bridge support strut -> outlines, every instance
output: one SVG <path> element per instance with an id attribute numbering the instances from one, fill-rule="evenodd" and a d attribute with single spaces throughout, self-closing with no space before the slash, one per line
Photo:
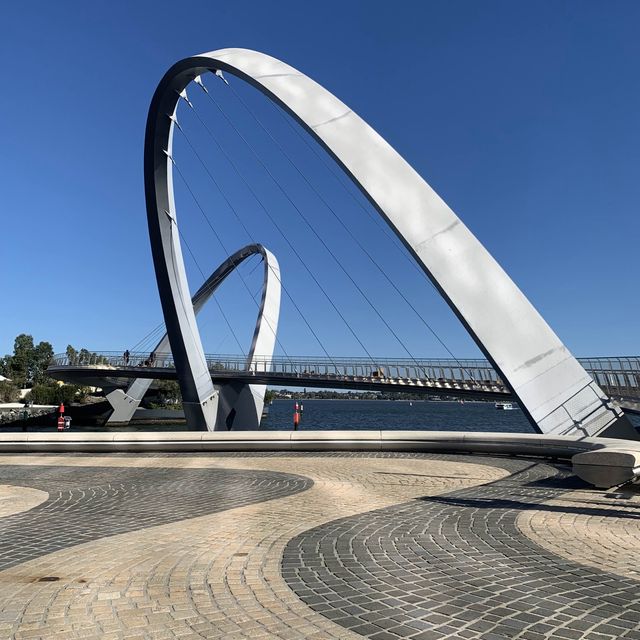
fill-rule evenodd
<path id="1" fill-rule="evenodd" d="M 279 264 L 274 255 L 260 244 L 252 244 L 244 247 L 230 256 L 211 274 L 194 295 L 191 302 L 196 316 L 223 282 L 240 264 L 253 255 L 261 255 L 264 265 L 263 288 L 252 343 L 247 356 L 246 368 L 250 371 L 260 362 L 263 367 L 268 366 L 275 347 L 281 296 L 281 288 Z M 217 402 L 214 430 L 259 430 L 264 403 L 266 384 L 226 384 L 213 386 Z M 116 389 L 107 394 L 107 399 L 114 410 L 106 423 L 113 425 L 129 423 L 153 381 L 149 378 L 137 378 L 132 381 L 126 390 Z M 170 351 L 169 336 L 165 333 L 154 349 L 155 354 L 164 354 Z"/>

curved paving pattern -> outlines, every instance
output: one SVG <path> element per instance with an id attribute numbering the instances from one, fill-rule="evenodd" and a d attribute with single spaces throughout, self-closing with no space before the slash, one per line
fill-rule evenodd
<path id="1" fill-rule="evenodd" d="M 99 638 L 103 640 L 165 638 L 281 638 L 289 640 L 356 640 L 360 638 L 309 608 L 288 588 L 280 572 L 280 562 L 285 545 L 293 537 L 328 520 L 406 501 L 413 497 L 439 494 L 503 477 L 504 470 L 472 464 L 475 459 L 460 461 L 421 456 L 365 455 L 342 454 L 319 456 L 292 453 L 286 455 L 254 455 L 54 456 L 1 456 L 3 464 L 48 466 L 53 478 L 59 465 L 91 473 L 102 464 L 102 472 L 119 478 L 131 468 L 147 467 L 145 474 L 162 467 L 162 474 L 171 474 L 171 469 L 233 469 L 237 473 L 294 471 L 314 481 L 309 490 L 263 503 L 256 503 L 204 516 L 107 537 L 52 553 L 0 572 L 0 637 L 58 640 Z M 56 582 L 32 582 L 35 575 L 60 577 Z"/>
<path id="2" fill-rule="evenodd" d="M 0 518 L 4 517 L 32 509 L 48 499 L 48 493 L 43 491 L 26 487 L 20 487 L 4 484 L 0 484 Z"/>
<path id="3" fill-rule="evenodd" d="M 549 551 L 568 559 L 612 573 L 633 579 L 640 579 L 640 568 L 638 564 L 638 552 L 640 548 L 640 493 L 634 489 L 605 495 L 596 491 L 575 491 L 546 502 L 540 510 L 522 512 L 517 520 L 517 526 L 524 534 Z"/>
<path id="4" fill-rule="evenodd" d="M 545 551 L 521 533 L 523 519 L 578 515 L 596 519 L 629 517 L 627 527 L 633 530 L 635 512 L 614 508 L 621 501 L 608 494 L 592 491 L 550 466 L 503 458 L 380 453 L 362 454 L 225 454 L 82 455 L 0 456 L 0 482 L 29 484 L 51 492 L 50 500 L 24 513 L 0 519 L 0 524 L 30 522 L 28 531 L 11 528 L 33 556 L 0 572 L 0 636 L 17 640 L 139 640 L 185 638 L 318 640 L 372 638 L 483 638 L 487 640 L 559 638 L 639 638 L 638 582 L 588 568 Z M 68 545 L 46 554 L 47 537 L 39 529 Z"/>
<path id="5" fill-rule="evenodd" d="M 48 492 L 48 499 L 30 510 L 0 519 L 0 571 L 49 553 L 100 538 L 213 513 L 256 502 L 261 502 L 303 491 L 312 486 L 312 480 L 294 475 L 251 470 L 245 471 L 214 469 L 141 469 L 129 468 L 115 470 L 103 467 L 94 468 L 18 466 L 0 465 L 0 484 L 10 482 Z"/>
<path id="6" fill-rule="evenodd" d="M 288 584 L 308 606 L 348 630 L 376 640 L 463 638 L 506 639 L 583 638 L 591 640 L 640 639 L 640 586 L 638 582 L 581 565 L 546 551 L 519 531 L 516 521 L 521 511 L 531 509 L 545 511 L 544 502 L 578 485 L 574 479 L 545 465 L 494 459 L 489 462 L 510 469 L 515 474 L 492 484 L 465 489 L 440 497 L 431 497 L 334 521 L 299 535 L 286 546 L 281 570 Z"/>

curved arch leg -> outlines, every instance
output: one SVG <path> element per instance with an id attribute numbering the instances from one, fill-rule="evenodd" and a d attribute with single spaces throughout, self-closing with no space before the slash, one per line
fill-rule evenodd
<path id="1" fill-rule="evenodd" d="M 260 423 L 264 406 L 264 398 L 266 390 L 266 385 L 231 384 L 218 387 L 219 393 L 218 415 L 216 424 L 223 428 L 236 431 L 241 430 L 256 430 L 260 428 Z"/>
<path id="2" fill-rule="evenodd" d="M 153 381 L 149 379 L 140 378 L 135 380 L 127 387 L 126 391 L 121 389 L 116 389 L 107 394 L 106 398 L 114 409 L 112 413 L 105 423 L 112 425 L 118 424 L 121 425 L 128 424 L 133 417 L 143 398 Z"/>
<path id="3" fill-rule="evenodd" d="M 251 369 L 257 366 L 266 367 L 274 352 L 279 315 L 281 294 L 280 272 L 278 262 L 274 255 L 260 244 L 250 244 L 237 251 L 216 268 L 194 295 L 191 302 L 196 316 L 226 278 L 245 260 L 254 255 L 261 255 L 264 263 L 263 290 L 252 342 L 247 359 L 247 368 Z M 213 388 L 216 401 L 215 414 L 212 422 L 213 430 L 225 430 L 231 428 L 249 430 L 259 429 L 263 409 L 266 386 L 240 384 Z M 106 396 L 114 410 L 106 423 L 111 424 L 125 424 L 130 421 L 152 383 L 149 378 L 138 378 L 133 381 L 126 390 L 116 389 Z M 157 354 L 168 352 L 170 346 L 168 334 L 165 334 L 153 350 Z M 185 413 L 187 424 L 191 424 Z"/>
<path id="4" fill-rule="evenodd" d="M 201 345 L 190 305 L 186 304 L 188 290 L 178 235 L 173 229 L 175 214 L 171 176 L 171 146 L 176 103 L 187 84 L 207 71 L 225 71 L 247 81 L 293 116 L 332 156 L 400 238 L 518 400 L 533 427 L 542 433 L 574 435 L 633 434 L 625 415 L 607 397 L 482 244 L 420 175 L 369 125 L 331 93 L 293 67 L 267 55 L 246 49 L 223 49 L 184 59 L 170 68 L 157 87 L 150 108 L 145 141 L 145 183 L 149 227 L 158 284 L 169 335 L 184 397 L 199 403 L 212 392 Z"/>

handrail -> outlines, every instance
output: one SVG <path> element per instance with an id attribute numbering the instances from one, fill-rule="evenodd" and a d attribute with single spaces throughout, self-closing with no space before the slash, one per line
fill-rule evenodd
<path id="1" fill-rule="evenodd" d="M 234 372 L 240 373 L 267 374 L 273 377 L 297 377 L 305 379 L 346 380 L 395 384 L 411 386 L 424 384 L 479 391 L 494 390 L 507 391 L 506 387 L 488 361 L 483 359 L 469 359 L 461 360 L 424 358 L 408 359 L 346 357 L 330 358 L 315 356 L 301 357 L 255 356 L 251 373 L 247 368 L 246 357 L 230 354 L 205 354 L 210 373 L 229 378 Z M 617 397 L 640 397 L 640 356 L 581 358 L 580 362 L 607 394 Z M 158 353 L 138 352 L 128 353 L 108 351 L 102 352 L 85 352 L 69 358 L 67 354 L 55 354 L 49 367 L 89 367 L 131 369 L 150 367 L 157 369 L 176 369 L 172 353 Z"/>

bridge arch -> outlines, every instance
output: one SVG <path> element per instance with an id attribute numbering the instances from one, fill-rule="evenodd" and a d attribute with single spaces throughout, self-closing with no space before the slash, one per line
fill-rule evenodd
<path id="1" fill-rule="evenodd" d="M 421 177 L 376 131 L 330 92 L 294 68 L 268 55 L 245 49 L 222 49 L 181 60 L 168 70 L 156 89 L 149 111 L 145 141 L 145 188 L 151 245 L 162 306 L 183 395 L 188 424 L 212 426 L 215 422 L 214 393 L 191 306 L 185 303 L 189 294 L 178 234 L 172 180 L 172 144 L 177 104 L 186 85 L 207 71 L 231 73 L 254 86 L 291 115 L 316 139 L 356 184 L 412 254 L 518 400 L 534 428 L 542 433 L 635 436 L 635 432 L 622 412 L 614 406 L 491 255 L 449 207 Z"/>
<path id="2" fill-rule="evenodd" d="M 240 264 L 253 255 L 262 255 L 264 269 L 262 293 L 251 345 L 247 355 L 246 368 L 251 371 L 259 361 L 263 368 L 274 354 L 281 299 L 280 269 L 277 259 L 270 251 L 260 244 L 250 244 L 233 253 L 211 274 L 194 295 L 191 301 L 194 315 L 198 314 L 223 282 Z M 218 389 L 216 424 L 218 428 L 229 429 L 234 427 L 244 429 L 258 429 L 263 409 L 266 384 L 228 384 Z M 106 395 L 114 410 L 106 423 L 121 424 L 130 421 L 153 380 L 146 378 L 137 378 L 131 382 L 126 390 L 117 389 Z M 167 332 L 152 351 L 157 354 L 168 353 L 171 349 Z"/>

